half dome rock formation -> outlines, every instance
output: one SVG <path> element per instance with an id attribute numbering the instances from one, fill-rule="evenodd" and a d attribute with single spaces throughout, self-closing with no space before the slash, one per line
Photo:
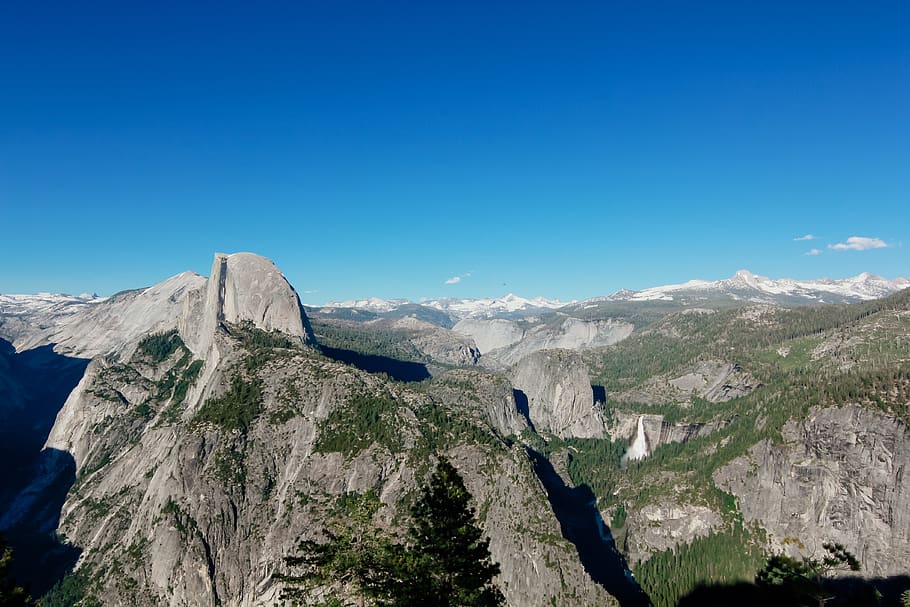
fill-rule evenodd
<path id="1" fill-rule="evenodd" d="M 510 372 L 510 378 L 514 387 L 525 395 L 527 399 L 529 417 L 536 430 L 549 432 L 561 437 L 600 438 L 606 435 L 602 412 L 594 402 L 593 392 L 586 366 L 577 352 L 565 350 L 542 350 L 529 355 L 520 361 Z"/>
<path id="2" fill-rule="evenodd" d="M 258 328 L 267 331 L 279 331 L 293 337 L 299 338 L 302 344 L 316 344 L 313 334 L 296 292 L 272 261 L 252 253 L 216 254 L 206 288 L 187 297 L 179 327 L 180 332 L 188 346 L 196 354 L 202 356 L 210 349 L 215 330 L 221 322 L 236 323 L 250 322 Z"/>

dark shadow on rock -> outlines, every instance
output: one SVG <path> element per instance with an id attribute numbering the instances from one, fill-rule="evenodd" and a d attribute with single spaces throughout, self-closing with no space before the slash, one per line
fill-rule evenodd
<path id="1" fill-rule="evenodd" d="M 529 401 L 527 396 L 523 391 L 513 388 L 513 396 L 518 413 L 523 416 L 530 429 L 536 431 L 533 423 L 530 418 Z"/>
<path id="2" fill-rule="evenodd" d="M 56 449 L 44 449 L 34 463 L 30 483 L 18 493 L 0 517 L 0 532 L 5 536 L 15 555 L 13 577 L 20 583 L 26 585 L 34 596 L 40 596 L 72 569 L 81 554 L 81 548 L 62 543 L 56 534 L 66 496 L 75 481 L 76 463 L 70 453 Z"/>
<path id="3" fill-rule="evenodd" d="M 651 605 L 650 600 L 631 576 L 624 558 L 617 548 L 597 508 L 595 495 L 587 485 L 572 488 L 566 485 L 547 458 L 532 449 L 527 449 L 535 472 L 547 491 L 549 501 L 555 515 L 560 523 L 562 535 L 576 546 L 581 564 L 593 580 L 601 585 L 625 607 L 646 607 Z"/>
<path id="4" fill-rule="evenodd" d="M 782 588 L 764 588 L 748 583 L 738 583 L 729 585 L 704 585 L 698 587 L 679 601 L 676 607 L 765 607 L 771 605 L 775 607 L 802 607 L 815 604 L 817 600 L 806 596 L 800 597 Z M 825 591 L 831 598 L 825 602 L 825 607 L 900 607 L 900 593 L 910 588 L 910 576 L 897 576 L 885 578 L 871 578 L 849 577 L 824 580 Z"/>
<path id="5" fill-rule="evenodd" d="M 321 349 L 326 356 L 336 361 L 351 365 L 370 373 L 384 373 L 394 380 L 404 382 L 418 382 L 428 379 L 431 375 L 425 364 L 407 361 L 376 355 L 363 354 L 355 351 L 328 347 L 323 345 Z"/>
<path id="6" fill-rule="evenodd" d="M 64 356 L 55 352 L 52 344 L 17 353 L 10 342 L 0 339 L 0 462 L 0 530 L 14 551 L 14 578 L 27 586 L 33 595 L 40 596 L 75 564 L 81 552 L 79 548 L 63 544 L 57 538 L 56 533 L 63 504 L 67 493 L 75 480 L 75 461 L 69 453 L 53 449 L 42 449 L 58 414 L 69 395 L 83 376 L 89 360 Z"/>
<path id="7" fill-rule="evenodd" d="M 9 500 L 27 484 L 39 453 L 63 404 L 83 376 L 89 360 L 64 356 L 54 352 L 52 344 L 17 353 L 10 342 L 0 339 L 0 460 L 4 464 L 0 469 L 0 518 Z"/>
<path id="8" fill-rule="evenodd" d="M 606 403 L 606 396 L 605 387 L 600 385 L 592 385 L 593 399 L 594 404 L 600 404 L 602 405 Z"/>

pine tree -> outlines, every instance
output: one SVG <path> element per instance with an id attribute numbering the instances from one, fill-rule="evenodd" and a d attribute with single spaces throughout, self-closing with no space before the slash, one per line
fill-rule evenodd
<path id="1" fill-rule="evenodd" d="M 10 576 L 10 570 L 12 566 L 12 549 L 8 547 L 2 539 L 0 539 L 0 604 L 4 607 L 32 607 L 34 603 L 23 588 L 16 585 Z"/>
<path id="2" fill-rule="evenodd" d="M 301 542 L 298 553 L 284 560 L 297 573 L 277 576 L 284 584 L 281 598 L 295 605 L 316 605 L 330 607 L 353 604 L 339 597 L 352 597 L 354 604 L 381 607 L 500 607 L 505 599 L 492 580 L 499 572 L 499 566 L 492 561 L 487 540 L 475 523 L 474 509 L 470 507 L 471 496 L 454 467 L 445 460 L 441 460 L 411 511 L 412 523 L 405 544 L 395 544 L 387 534 L 371 526 L 378 503 L 375 496 L 363 500 L 341 521 L 324 531 L 329 541 L 319 543 L 308 540 Z"/>
<path id="3" fill-rule="evenodd" d="M 353 596 L 359 606 L 369 599 L 371 604 L 386 605 L 383 599 L 395 577 L 393 567 L 395 560 L 390 538 L 387 534 L 372 526 L 372 518 L 379 506 L 378 498 L 372 490 L 363 495 L 350 497 L 350 508 L 344 520 L 335 521 L 324 531 L 328 541 L 324 542 L 305 540 L 300 542 L 297 554 L 285 558 L 285 563 L 297 573 L 277 576 L 284 584 L 280 598 L 292 605 L 317 605 L 321 607 L 340 607 L 346 604 L 335 595 Z"/>
<path id="4" fill-rule="evenodd" d="M 474 510 L 470 505 L 471 496 L 455 468 L 443 458 L 411 511 L 413 522 L 409 532 L 410 545 L 408 551 L 407 598 L 399 604 L 411 607 L 492 607 L 504 604 L 503 594 L 492 584 L 492 578 L 500 572 L 499 565 L 493 562 L 489 550 L 489 540 L 484 538 L 481 530 L 475 523 Z"/>
<path id="5" fill-rule="evenodd" d="M 826 588 L 826 578 L 831 571 L 839 570 L 860 571 L 860 563 L 843 545 L 836 543 L 824 543 L 823 547 L 827 554 L 820 559 L 805 557 L 795 559 L 782 554 L 770 557 L 765 566 L 756 576 L 756 583 L 759 587 L 775 590 L 783 596 L 824 607 L 825 603 L 836 597 Z"/>

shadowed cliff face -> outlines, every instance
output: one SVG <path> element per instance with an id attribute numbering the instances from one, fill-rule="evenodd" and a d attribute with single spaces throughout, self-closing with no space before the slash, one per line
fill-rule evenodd
<path id="1" fill-rule="evenodd" d="M 8 341 L 0 340 L 0 462 L 0 531 L 8 540 L 16 555 L 14 577 L 28 586 L 35 595 L 43 593 L 74 564 L 80 553 L 78 549 L 60 544 L 54 537 L 65 497 L 75 478 L 75 465 L 72 456 L 62 451 L 53 450 L 41 451 L 57 415 L 67 398 L 84 374 L 88 360 L 68 357 L 53 352 L 53 344 L 17 353 Z M 16 496 L 29 484 L 35 488 L 33 492 Z"/>
<path id="2" fill-rule="evenodd" d="M 596 505 L 596 499 L 590 488 L 584 485 L 575 488 L 567 486 L 548 460 L 536 451 L 529 449 L 528 453 L 533 463 L 535 472 L 547 491 L 549 502 L 560 524 L 563 536 L 576 546 L 581 563 L 591 579 L 603 586 L 610 594 L 617 598 L 623 607 L 645 607 L 650 605 L 650 600 L 633 579 L 623 557 L 616 548 L 608 528 L 602 519 Z"/>
<path id="3" fill-rule="evenodd" d="M 698 587 L 679 601 L 678 607 L 766 607 L 770 605 L 777 607 L 801 607 L 812 603 L 805 596 L 801 597 L 782 589 L 772 589 L 762 588 L 750 583 L 739 583 L 727 585 L 707 585 Z M 910 587 L 910 577 L 905 575 L 886 578 L 862 578 L 850 577 L 824 580 L 823 585 L 830 598 L 824 602 L 827 607 L 878 607 L 890 605 L 898 605 L 900 594 Z"/>
<path id="4" fill-rule="evenodd" d="M 6 507 L 8 501 L 25 483 L 58 413 L 69 395 L 82 377 L 89 360 L 68 357 L 55 353 L 51 344 L 16 354 L 10 342 L 0 339 L 0 459 L 3 463 L 0 473 L 0 517 Z"/>
<path id="5" fill-rule="evenodd" d="M 40 596 L 65 575 L 74 565 L 82 552 L 81 548 L 61 543 L 55 533 L 60 523 L 62 508 L 68 492 L 75 480 L 76 464 L 71 454 L 55 449 L 45 449 L 34 460 L 27 472 L 28 488 L 9 501 L 0 515 L 0 531 L 7 539 L 15 554 L 13 577 L 27 586 L 35 596 Z"/>
<path id="6" fill-rule="evenodd" d="M 349 350 L 321 346 L 322 352 L 331 359 L 351 365 L 370 373 L 384 373 L 396 381 L 409 382 L 419 382 L 431 377 L 426 365 L 420 363 L 405 361 L 383 356 L 364 354 Z"/>

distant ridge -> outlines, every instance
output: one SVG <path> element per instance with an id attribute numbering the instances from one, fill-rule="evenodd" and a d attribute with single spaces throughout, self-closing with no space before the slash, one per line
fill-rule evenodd
<path id="1" fill-rule="evenodd" d="M 359 310 L 378 315 L 413 315 L 421 309 L 430 314 L 443 314 L 455 321 L 468 318 L 510 318 L 535 315 L 563 308 L 587 308 L 609 302 L 665 302 L 683 306 L 727 302 L 760 303 L 785 306 L 859 302 L 884 297 L 910 287 L 910 280 L 903 277 L 888 279 L 866 272 L 850 278 L 840 279 L 823 278 L 810 280 L 773 279 L 741 269 L 731 277 L 715 281 L 693 280 L 683 283 L 652 287 L 638 291 L 622 289 L 608 296 L 596 297 L 578 302 L 567 302 L 541 297 L 525 298 L 512 293 L 495 298 L 442 298 L 415 303 L 405 299 L 383 299 L 374 297 L 343 301 L 332 301 L 318 307 L 324 311 Z M 0 295 L 0 315 L 15 315 L 42 312 L 60 316 L 72 314 L 110 299 L 86 295 L 75 296 L 41 293 L 32 295 Z"/>
<path id="2" fill-rule="evenodd" d="M 622 289 L 608 296 L 597 297 L 578 302 L 566 302 L 540 297 L 528 299 L 510 293 L 502 297 L 469 299 L 447 298 L 423 301 L 418 304 L 402 299 L 387 300 L 375 298 L 326 303 L 322 309 L 357 309 L 385 315 L 407 305 L 418 305 L 444 312 L 455 319 L 505 317 L 531 315 L 570 306 L 583 308 L 606 302 L 672 302 L 683 305 L 726 301 L 760 303 L 779 305 L 805 305 L 829 303 L 849 303 L 880 298 L 910 287 L 910 279 L 899 277 L 891 280 L 865 272 L 854 277 L 842 279 L 823 278 L 810 280 L 774 279 L 754 274 L 747 270 L 740 270 L 731 277 L 715 281 L 691 280 L 685 283 L 659 286 L 638 291 Z"/>
<path id="3" fill-rule="evenodd" d="M 866 272 L 851 278 L 841 279 L 826 278 L 801 281 L 785 278 L 776 280 L 754 274 L 747 270 L 739 270 L 730 278 L 714 281 L 693 280 L 685 283 L 655 287 L 639 291 L 620 291 L 604 299 L 615 301 L 651 301 L 655 300 L 674 301 L 690 299 L 708 299 L 719 296 L 737 300 L 753 301 L 757 303 L 795 303 L 788 299 L 801 299 L 811 303 L 847 303 L 885 297 L 910 286 L 910 280 L 900 277 L 890 280 Z"/>

